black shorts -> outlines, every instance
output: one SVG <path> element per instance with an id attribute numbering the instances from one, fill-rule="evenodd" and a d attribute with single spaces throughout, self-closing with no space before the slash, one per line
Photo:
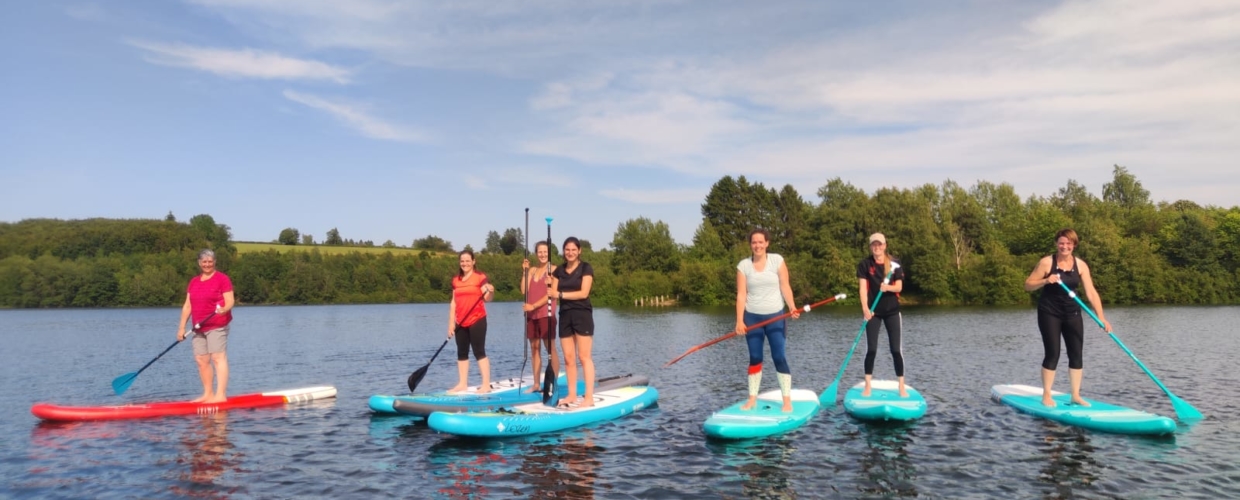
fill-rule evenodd
<path id="1" fill-rule="evenodd" d="M 568 310 L 561 310 L 560 314 L 559 331 L 559 336 L 564 339 L 573 335 L 592 336 L 594 333 L 594 324 L 591 310 L 573 309 Z"/>

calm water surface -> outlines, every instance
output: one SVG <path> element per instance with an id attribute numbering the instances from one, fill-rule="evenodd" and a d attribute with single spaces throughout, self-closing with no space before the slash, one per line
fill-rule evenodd
<path id="1" fill-rule="evenodd" d="M 233 394 L 329 384 L 339 388 L 339 398 L 305 405 L 143 421 L 41 424 L 28 413 L 32 403 L 107 404 L 191 398 L 200 390 L 189 346 L 179 346 L 142 374 L 125 396 L 113 396 L 109 384 L 114 377 L 137 369 L 174 340 L 177 309 L 0 311 L 0 388 L 0 498 L 160 498 L 424 497 L 715 498 L 1240 498 L 1240 396 L 1234 373 L 1240 308 L 1143 307 L 1107 309 L 1120 337 L 1175 393 L 1208 415 L 1205 421 L 1163 438 L 1119 436 L 1079 430 L 1022 415 L 989 399 L 989 386 L 1002 383 L 1038 384 L 1041 349 L 1032 309 L 906 308 L 904 340 L 908 381 L 928 397 L 928 416 L 909 425 L 873 425 L 854 421 L 835 405 L 794 433 L 758 441 L 716 442 L 705 439 L 700 426 L 709 414 L 745 396 L 746 347 L 739 339 L 704 349 L 666 370 L 661 365 L 689 347 L 729 331 L 734 318 L 728 310 L 599 310 L 595 354 L 599 375 L 645 373 L 661 393 L 659 405 L 626 418 L 561 433 L 512 440 L 466 440 L 440 434 L 407 417 L 372 417 L 365 404 L 370 395 L 400 393 L 410 372 L 425 363 L 444 338 L 445 305 L 238 307 L 229 345 Z M 789 355 L 796 387 L 821 391 L 834 376 L 861 324 L 857 306 L 825 306 L 790 325 Z M 1104 333 L 1087 325 L 1085 396 L 1172 416 L 1169 400 Z M 518 304 L 492 304 L 488 348 L 496 378 L 516 375 L 522 363 Z M 451 346 L 432 367 L 421 387 L 440 390 L 456 382 Z M 863 344 L 852 358 L 840 392 L 862 377 Z M 876 368 L 877 378 L 893 377 L 884 339 Z M 763 388 L 777 388 L 769 358 Z M 1066 373 L 1061 373 L 1057 389 L 1066 390 Z"/>

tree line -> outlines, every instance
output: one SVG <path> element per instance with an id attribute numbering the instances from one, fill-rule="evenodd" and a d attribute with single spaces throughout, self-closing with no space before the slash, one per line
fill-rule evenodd
<path id="1" fill-rule="evenodd" d="M 597 305 L 630 305 L 635 298 L 657 295 L 674 296 L 687 305 L 722 305 L 734 302 L 736 262 L 748 256 L 747 234 L 757 226 L 772 233 L 771 251 L 784 255 L 798 301 L 813 301 L 841 292 L 856 294 L 855 264 L 868 254 L 867 235 L 877 231 L 887 235 L 890 252 L 906 266 L 905 301 L 928 304 L 1029 305 L 1036 295 L 1024 292 L 1021 284 L 1038 259 L 1053 252 L 1053 234 L 1063 227 L 1075 228 L 1082 238 L 1076 254 L 1090 263 L 1098 290 L 1108 304 L 1233 304 L 1240 301 L 1240 208 L 1203 207 L 1191 201 L 1153 202 L 1139 180 L 1118 165 L 1098 197 L 1071 179 L 1053 195 L 1020 198 L 1011 185 L 981 181 L 967 189 L 951 180 L 909 188 L 881 188 L 870 194 L 836 177 L 818 189 L 814 203 L 804 200 L 791 185 L 776 189 L 727 175 L 714 184 L 701 206 L 702 219 L 689 245 L 675 242 L 666 223 L 639 217 L 619 224 L 607 249 L 597 251 L 584 241 L 582 259 L 592 264 L 596 273 L 591 299 Z M 457 263 L 451 243 L 431 234 L 413 242 L 422 254 L 381 254 L 266 251 L 236 254 L 228 227 L 203 214 L 181 224 L 170 215 L 163 220 L 30 220 L 0 224 L 0 307 L 169 306 L 182 301 L 187 280 L 198 272 L 195 259 L 198 249 L 215 248 L 218 268 L 232 277 L 241 304 L 288 304 L 446 302 Z M 524 234 L 516 228 L 490 232 L 477 264 L 497 287 L 498 300 L 518 300 Z"/>

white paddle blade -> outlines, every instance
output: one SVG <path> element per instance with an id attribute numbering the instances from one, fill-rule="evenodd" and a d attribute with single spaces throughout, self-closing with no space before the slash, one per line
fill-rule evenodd
<path id="1" fill-rule="evenodd" d="M 846 294 L 842 293 L 838 294 L 835 297 L 836 300 L 844 300 L 847 296 Z"/>

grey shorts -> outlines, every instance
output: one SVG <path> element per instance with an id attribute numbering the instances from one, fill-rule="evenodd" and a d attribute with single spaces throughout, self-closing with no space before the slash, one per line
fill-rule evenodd
<path id="1" fill-rule="evenodd" d="M 229 326 L 226 326 L 201 333 L 194 333 L 192 339 L 193 352 L 195 356 L 203 356 L 214 353 L 226 353 L 227 337 L 229 330 Z"/>

